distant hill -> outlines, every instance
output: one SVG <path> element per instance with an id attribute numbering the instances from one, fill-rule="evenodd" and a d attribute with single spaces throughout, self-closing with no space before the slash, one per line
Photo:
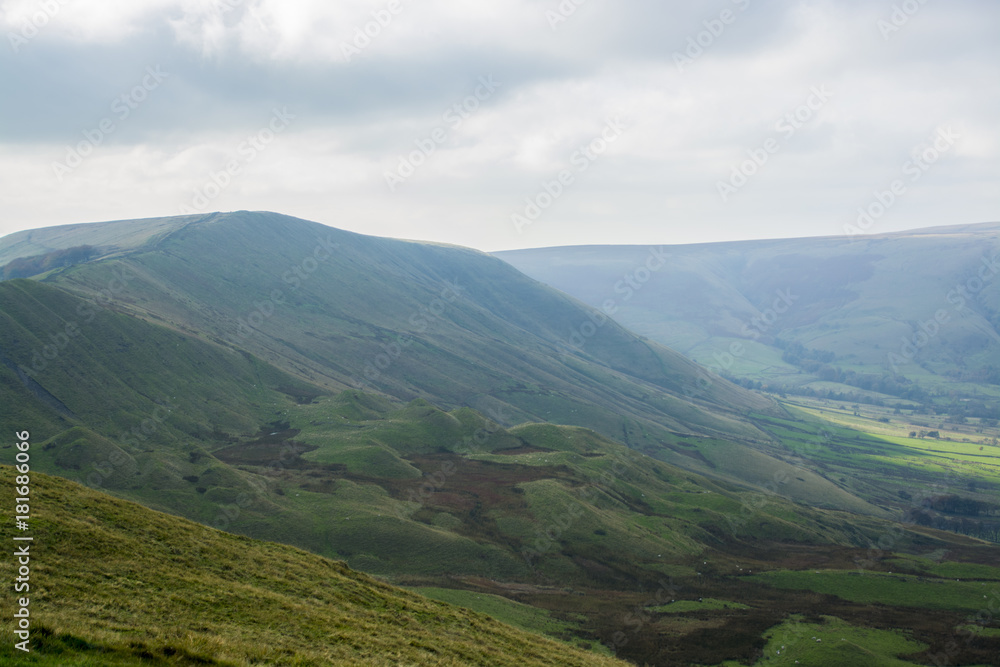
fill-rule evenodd
<path id="1" fill-rule="evenodd" d="M 616 304 L 615 318 L 630 329 L 680 352 L 720 373 L 778 391 L 850 398 L 891 396 L 919 403 L 953 403 L 955 392 L 971 401 L 952 405 L 952 411 L 983 417 L 996 414 L 1000 388 L 1000 223 L 987 223 L 864 236 L 714 243 L 658 247 L 665 260 L 653 272 L 644 268 L 651 248 L 631 246 L 577 246 L 500 252 L 494 254 L 533 277 L 596 307 L 611 298 Z"/>
<path id="2" fill-rule="evenodd" d="M 5 664 L 40 665 L 369 665 L 410 664 L 451 666 L 474 664 L 600 667 L 626 664 L 502 624 L 487 616 L 432 600 L 391 586 L 332 561 L 292 547 L 235 536 L 122 501 L 56 477 L 33 472 L 30 559 L 30 654 L 17 651 L 11 623 L 4 623 L 0 659 Z M 12 483 L 15 472 L 10 466 L 0 466 L 3 483 Z M 3 528 L 6 543 L 11 544 L 9 526 Z"/>

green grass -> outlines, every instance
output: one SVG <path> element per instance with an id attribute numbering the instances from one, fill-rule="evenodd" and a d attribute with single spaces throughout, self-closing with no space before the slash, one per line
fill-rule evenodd
<path id="1" fill-rule="evenodd" d="M 464 590 L 433 587 L 416 587 L 411 590 L 427 597 L 485 614 L 510 625 L 532 632 L 545 634 L 558 638 L 567 638 L 572 636 L 571 632 L 579 630 L 579 620 L 585 620 L 585 617 L 578 617 L 576 622 L 555 619 L 548 611 L 517 602 L 501 596 L 486 593 Z"/>
<path id="2" fill-rule="evenodd" d="M 234 536 L 103 495 L 58 478 L 32 474 L 33 542 L 31 608 L 36 664 L 88 664 L 145 664 L 187 664 L 196 659 L 202 664 L 345 665 L 425 664 L 432 665 L 621 665 L 611 658 L 587 653 L 498 622 L 489 617 L 425 598 L 380 582 L 338 563 L 291 547 Z M 2 660 L 9 661 L 15 655 L 9 623 L 0 633 Z M 11 483 L 12 468 L 1 467 L 5 487 Z"/>
<path id="3" fill-rule="evenodd" d="M 912 575 L 848 571 L 775 571 L 754 575 L 749 578 L 781 588 L 812 591 L 836 596 L 853 602 L 959 611 L 973 614 L 985 608 L 1000 587 L 1000 582 L 937 580 L 928 580 Z"/>
<path id="4" fill-rule="evenodd" d="M 981 503 L 986 509 L 986 513 L 970 516 L 948 515 L 926 518 L 937 527 L 965 531 L 983 539 L 997 539 L 998 522 L 989 513 L 1000 511 L 996 498 L 1000 490 L 1000 450 L 990 445 L 941 439 L 913 438 L 900 434 L 910 432 L 915 427 L 894 414 L 888 423 L 877 421 L 883 414 L 892 415 L 888 409 L 877 412 L 866 410 L 857 415 L 836 409 L 816 409 L 798 401 L 788 405 L 791 419 L 763 416 L 756 418 L 757 424 L 779 441 L 780 445 L 763 445 L 763 450 L 778 456 L 783 451 L 798 458 L 804 467 L 822 468 L 824 477 L 834 481 L 845 491 L 870 503 L 914 520 L 914 513 L 924 509 L 924 501 L 938 497 L 955 496 Z M 964 528 L 960 522 L 968 518 Z"/>
<path id="5" fill-rule="evenodd" d="M 102 469 L 100 487 L 151 506 L 240 533 L 287 543 L 411 585 L 443 588 L 475 580 L 477 590 L 516 582 L 529 606 L 463 593 L 524 624 L 570 623 L 555 631 L 575 642 L 594 635 L 605 642 L 647 603 L 665 575 L 681 578 L 686 593 L 711 601 L 688 613 L 664 613 L 645 627 L 648 646 L 632 655 L 637 664 L 655 659 L 661 649 L 694 661 L 717 647 L 700 644 L 709 629 L 733 642 L 731 652 L 743 656 L 759 640 L 739 624 L 801 609 L 799 588 L 772 589 L 738 575 L 745 569 L 846 568 L 891 530 L 894 552 L 875 565 L 920 577 L 992 578 L 985 565 L 920 560 L 914 553 L 986 562 L 987 548 L 964 538 L 892 524 L 878 517 L 901 516 L 900 490 L 932 490 L 951 469 L 950 485 L 978 482 L 977 496 L 989 498 L 996 471 L 967 444 L 909 440 L 899 424 L 875 425 L 874 415 L 781 413 L 770 400 L 717 380 L 693 403 L 682 396 L 699 369 L 680 357 L 608 324 L 579 355 L 555 355 L 552 347 L 587 316 L 580 306 L 478 253 L 361 237 L 270 214 L 238 214 L 131 245 L 129 253 L 44 276 L 44 282 L 13 281 L 0 284 L 0 393 L 6 408 L 0 422 L 11 431 L 31 424 L 35 467 L 81 480 Z M 116 268 L 135 268 L 137 275 L 39 377 L 44 389 L 73 414 L 61 414 L 13 372 L 106 285 Z M 384 394 L 342 391 L 393 342 L 414 332 L 410 316 L 435 300 L 444 274 L 456 276 L 467 292 L 373 382 Z M 106 586 L 128 594 L 143 575 L 123 559 L 109 561 L 129 576 L 80 579 L 106 598 L 94 609 L 47 609 L 54 618 L 124 617 Z M 333 233 L 343 249 L 294 290 L 281 277 L 312 251 L 317 233 Z M 286 298 L 253 336 L 239 337 L 234 325 L 277 287 Z M 138 654 L 114 627 L 81 637 L 108 648 L 107 660 L 134 660 Z M 264 592 L 258 613 L 243 606 L 224 634 L 259 621 L 271 602 L 297 612 L 296 604 Z M 149 434 L 132 442 L 121 434 L 148 421 L 162 397 L 178 404 Z M 282 641 L 321 645 L 326 621 L 345 622 L 322 612 L 317 623 Z M 228 608 L 222 591 L 209 601 L 187 582 L 177 582 L 183 594 L 206 608 Z M 130 535 L 165 563 L 185 556 L 162 550 L 166 540 Z M 877 594 L 918 614 L 935 608 L 916 606 L 891 584 Z M 972 583 L 937 581 L 953 609 Z M 778 378 L 788 374 L 769 349 L 756 372 Z M 55 645 L 72 652 L 72 623 L 53 627 Z M 218 562 L 198 556 L 187 564 L 232 577 Z M 83 528 L 78 545 L 52 543 L 88 563 Z M 935 638 L 952 631 L 955 621 L 945 614 L 931 624 Z M 255 552 L 284 585 L 293 586 L 268 554 Z M 305 449 L 268 467 L 292 443 Z M 862 619 L 870 603 L 861 598 L 849 608 Z M 162 609 L 176 614 L 181 601 L 167 598 Z M 713 605 L 741 599 L 749 609 Z M 156 573 L 156 558 L 139 563 Z M 231 543 L 226 558 L 248 542 Z M 536 550 L 529 567 L 524 550 Z"/>
<path id="6" fill-rule="evenodd" d="M 799 618 L 793 618 L 767 632 L 765 636 L 768 642 L 763 650 L 764 656 L 753 665 L 798 665 L 817 667 L 909 667 L 921 664 L 900 659 L 896 656 L 921 652 L 928 647 L 907 637 L 905 631 L 890 631 L 860 628 L 833 617 L 826 617 L 823 623 L 808 623 Z M 727 662 L 724 667 L 736 667 L 739 663 Z"/>

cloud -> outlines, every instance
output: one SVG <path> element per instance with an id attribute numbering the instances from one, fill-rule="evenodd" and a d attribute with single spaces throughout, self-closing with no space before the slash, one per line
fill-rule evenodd
<path id="1" fill-rule="evenodd" d="M 725 0 L 710 5 L 646 0 L 565 2 L 537 0 L 482 4 L 398 1 L 157 0 L 141 3 L 89 0 L 0 3 L 0 24 L 10 47 L 0 53 L 0 76 L 15 93 L 0 104 L 0 200 L 8 214 L 0 233 L 41 225 L 173 213 L 232 158 L 241 142 L 267 124 L 275 108 L 287 108 L 297 119 L 211 202 L 216 209 L 268 208 L 366 232 L 462 243 L 485 249 L 580 242 L 661 242 L 836 233 L 939 125 L 953 124 L 963 137 L 881 222 L 879 230 L 996 219 L 1000 193 L 984 185 L 997 165 L 1000 49 L 994 37 L 1000 9 L 992 2 L 894 3 L 917 11 L 894 15 L 893 2 Z M 627 130 L 530 227 L 518 233 L 510 218 L 615 117 L 627 120 Z M 780 146 L 726 202 L 719 197 L 718 184 L 771 138 Z M 411 176 L 391 190 L 387 178 L 438 130 L 443 132 Z M 78 167 L 59 179 L 58 167 L 108 120 L 114 124 Z M 502 84 L 451 123 L 446 114 L 475 94 L 481 76 Z M 802 114 L 790 136 L 777 127 L 808 104 L 817 86 L 832 93 L 819 107 Z M 169 74 L 163 83 L 133 99 L 151 67 Z"/>

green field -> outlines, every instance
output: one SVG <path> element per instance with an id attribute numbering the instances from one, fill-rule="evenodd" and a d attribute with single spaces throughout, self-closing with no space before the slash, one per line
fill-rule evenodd
<path id="1" fill-rule="evenodd" d="M 858 628 L 833 617 L 825 617 L 821 623 L 807 623 L 800 617 L 794 617 L 779 626 L 768 631 L 765 637 L 768 641 L 763 650 L 763 657 L 753 665 L 800 665 L 818 667 L 911 667 L 925 663 L 903 660 L 896 656 L 919 653 L 926 649 L 927 645 L 911 640 L 905 631 L 889 631 Z M 737 667 L 738 663 L 726 662 L 725 667 Z"/>
<path id="2" fill-rule="evenodd" d="M 881 572 L 835 571 L 775 571 L 762 574 L 752 575 L 754 579 L 777 587 L 817 592 L 868 605 L 886 605 L 949 610 L 963 612 L 972 615 L 983 609 L 1000 604 L 1000 578 L 981 581 L 935 580 L 909 575 Z"/>

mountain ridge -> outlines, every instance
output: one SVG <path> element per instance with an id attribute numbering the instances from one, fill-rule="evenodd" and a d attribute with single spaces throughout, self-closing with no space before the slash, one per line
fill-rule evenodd
<path id="1" fill-rule="evenodd" d="M 998 262 L 1000 223 L 983 223 L 850 237 L 826 237 L 665 246 L 672 259 L 619 309 L 618 319 L 633 330 L 681 352 L 725 376 L 790 391 L 854 393 L 862 397 L 883 393 L 917 402 L 957 389 L 964 398 L 973 395 L 975 369 L 995 366 L 1000 350 L 1000 266 Z M 592 305 L 598 304 L 636 262 L 643 246 L 569 246 L 494 253 L 527 273 Z M 779 306 L 771 303 L 780 290 L 794 297 Z M 995 401 L 1000 395 L 981 380 Z"/>

